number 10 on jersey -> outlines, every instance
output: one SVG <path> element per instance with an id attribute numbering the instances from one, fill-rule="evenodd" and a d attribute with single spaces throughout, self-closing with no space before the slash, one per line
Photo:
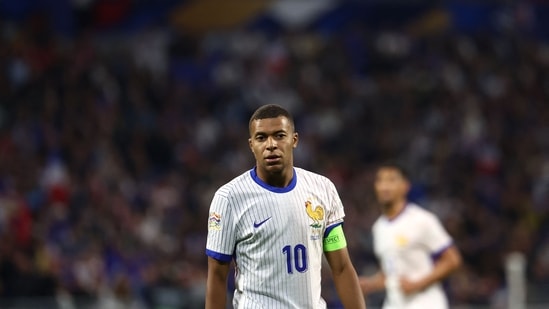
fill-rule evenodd
<path id="1" fill-rule="evenodd" d="M 293 274 L 294 269 L 301 273 L 307 271 L 307 248 L 302 244 L 298 244 L 293 247 L 289 245 L 283 247 L 282 252 L 286 257 L 287 266 L 287 270 L 288 274 Z"/>

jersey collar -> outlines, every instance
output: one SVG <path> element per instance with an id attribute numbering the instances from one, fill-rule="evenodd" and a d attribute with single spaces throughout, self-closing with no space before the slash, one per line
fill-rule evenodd
<path id="1" fill-rule="evenodd" d="M 408 208 L 409 202 L 405 202 L 405 203 L 403 207 L 394 217 L 389 219 L 387 216 L 384 216 L 387 221 L 389 222 L 393 222 L 397 220 L 397 219 L 401 217 L 401 216 L 406 210 Z"/>
<path id="2" fill-rule="evenodd" d="M 252 178 L 257 184 L 266 189 L 272 192 L 277 193 L 286 193 L 291 191 L 295 188 L 297 181 L 296 172 L 294 168 L 293 170 L 293 176 L 288 186 L 282 188 L 280 187 L 275 187 L 268 184 L 263 181 L 259 178 L 257 174 L 256 167 L 255 167 L 250 170 L 250 174 Z"/>

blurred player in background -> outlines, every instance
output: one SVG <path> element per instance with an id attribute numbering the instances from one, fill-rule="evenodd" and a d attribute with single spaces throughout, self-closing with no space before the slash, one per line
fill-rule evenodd
<path id="1" fill-rule="evenodd" d="M 420 309 L 431 308 L 442 309 L 450 307 L 440 282 L 461 265 L 461 256 L 451 238 L 435 215 L 415 204 L 408 202 L 406 198 L 410 188 L 409 179 L 404 169 L 397 164 L 387 164 L 379 167 L 377 171 L 374 186 L 378 202 L 381 206 L 382 214 L 373 225 L 373 231 L 374 251 L 381 264 L 381 270 L 376 274 L 370 277 L 360 277 L 361 288 L 365 294 L 386 289 L 385 309 Z"/>
<path id="2" fill-rule="evenodd" d="M 293 166 L 293 150 L 298 146 L 298 135 L 295 131 L 293 118 L 288 111 L 277 105 L 265 105 L 256 110 L 249 122 L 249 146 L 256 160 L 256 166 L 223 186 L 215 193 L 210 208 L 206 249 L 208 265 L 206 308 L 226 308 L 227 279 L 231 262 L 234 258 L 236 266 L 235 291 L 233 301 L 234 308 L 327 308 L 321 296 L 321 275 L 322 255 L 326 256 L 340 300 L 346 308 L 365 308 L 364 298 L 359 285 L 358 278 L 349 256 L 342 228 L 344 213 L 343 205 L 333 183 L 325 177 Z"/>

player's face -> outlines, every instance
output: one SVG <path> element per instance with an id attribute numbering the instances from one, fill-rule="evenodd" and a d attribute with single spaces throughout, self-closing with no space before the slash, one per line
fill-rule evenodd
<path id="1" fill-rule="evenodd" d="M 276 118 L 268 118 L 255 120 L 251 123 L 249 144 L 252 151 L 257 162 L 258 175 L 285 173 L 293 167 L 293 149 L 297 146 L 298 136 L 289 120 L 285 117 L 281 116 Z"/>
<path id="2" fill-rule="evenodd" d="M 400 202 L 404 201 L 409 190 L 409 184 L 408 182 L 399 171 L 397 168 L 387 168 L 379 169 L 376 176 L 374 185 L 378 202 L 383 206 L 389 206 L 394 204 Z"/>

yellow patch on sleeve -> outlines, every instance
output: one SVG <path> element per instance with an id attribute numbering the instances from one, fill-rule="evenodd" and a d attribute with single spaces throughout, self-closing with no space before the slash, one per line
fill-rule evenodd
<path id="1" fill-rule="evenodd" d="M 344 248 L 347 246 L 346 239 L 341 225 L 338 225 L 338 226 L 332 229 L 328 235 L 324 238 L 323 243 L 323 248 L 325 252 L 334 251 Z"/>

